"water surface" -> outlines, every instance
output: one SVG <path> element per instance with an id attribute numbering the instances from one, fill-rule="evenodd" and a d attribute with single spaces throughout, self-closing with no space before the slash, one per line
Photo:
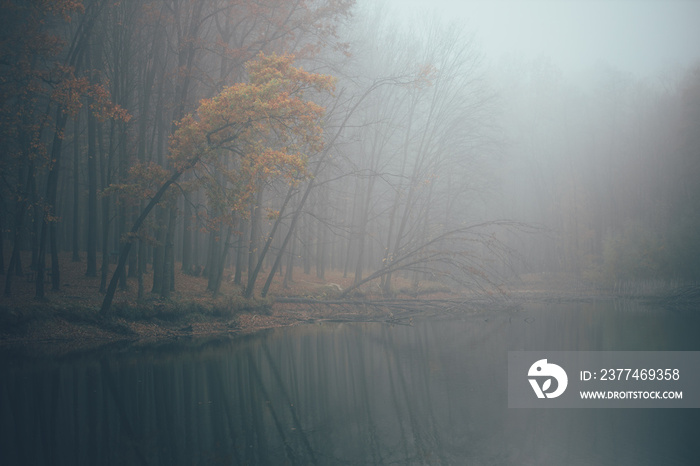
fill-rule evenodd
<path id="1" fill-rule="evenodd" d="M 410 326 L 373 323 L 325 323 L 268 331 L 256 336 L 211 343 L 180 342 L 157 348 L 115 350 L 57 360 L 37 359 L 4 355 L 0 367 L 0 463 L 4 465 L 96 465 L 119 464 L 170 465 L 305 464 L 648 465 L 697 464 L 700 410 L 656 409 L 508 409 L 507 404 L 507 351 L 512 350 L 604 350 L 609 351 L 700 350 L 699 319 L 694 313 L 673 313 L 628 302 L 530 304 L 516 311 L 472 315 L 456 313 Z"/>

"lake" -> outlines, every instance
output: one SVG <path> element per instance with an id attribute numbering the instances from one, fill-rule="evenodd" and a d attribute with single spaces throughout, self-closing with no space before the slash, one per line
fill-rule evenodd
<path id="1" fill-rule="evenodd" d="M 359 464 L 590 465 L 697 465 L 700 418 L 699 409 L 509 409 L 507 399 L 507 352 L 515 350 L 646 351 L 700 351 L 700 314 L 665 311 L 629 301 L 531 303 L 510 311 L 473 313 L 454 312 L 433 320 L 416 320 L 411 326 L 376 323 L 317 323 L 214 342 L 180 341 L 153 348 L 113 348 L 85 355 L 51 359 L 2 354 L 0 365 L 0 465 L 149 465 Z"/>

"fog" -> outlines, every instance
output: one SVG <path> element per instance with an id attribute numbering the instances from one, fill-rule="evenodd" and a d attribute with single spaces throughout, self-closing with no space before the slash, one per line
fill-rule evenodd
<path id="1" fill-rule="evenodd" d="M 492 63 L 517 57 L 529 60 L 546 57 L 558 65 L 569 79 L 581 80 L 597 66 L 606 64 L 620 68 L 638 78 L 656 79 L 683 68 L 700 57 L 697 44 L 700 40 L 700 32 L 696 26 L 696 19 L 700 14 L 700 5 L 695 1 L 616 0 L 510 1 L 504 0 L 482 1 L 437 0 L 429 2 L 418 0 L 390 2 L 403 18 L 405 26 L 410 28 L 417 12 L 432 11 L 447 19 L 463 23 L 476 32 L 482 50 Z"/>
<path id="2" fill-rule="evenodd" d="M 57 10 L 14 9 L 5 16 L 8 41 L 3 49 L 3 142 L 3 236 L 9 255 L 4 292 L 13 294 L 13 276 L 22 274 L 22 253 L 31 253 L 37 296 L 44 296 L 44 276 L 50 255 L 52 290 L 60 290 L 61 252 L 71 252 L 74 263 L 86 252 L 86 275 L 99 277 L 107 311 L 118 283 L 126 291 L 129 278 L 137 279 L 139 298 L 146 293 L 143 276 L 153 274 L 152 291 L 166 297 L 174 290 L 174 270 L 208 279 L 207 289 L 215 294 L 230 280 L 248 298 L 266 295 L 277 279 L 285 291 L 295 280 L 295 267 L 322 280 L 343 280 L 342 293 L 380 291 L 387 296 L 423 286 L 492 293 L 528 277 L 555 277 L 575 286 L 611 289 L 630 282 L 653 281 L 668 284 L 700 277 L 697 210 L 699 62 L 700 31 L 693 22 L 700 14 L 698 2 L 557 2 L 357 1 L 305 3 L 260 9 L 247 4 L 212 0 L 194 6 L 165 1 L 147 6 L 132 1 L 82 10 L 69 2 Z M 285 111 L 308 112 L 289 122 L 259 82 L 287 86 L 296 101 L 284 101 Z M 251 133 L 253 108 L 241 107 L 251 95 L 270 107 Z M 282 82 L 260 72 L 267 65 L 281 67 Z M 43 16 L 28 29 L 17 25 Z M 98 24 L 99 35 L 81 30 Z M 230 107 L 213 109 L 226 98 Z"/>
<path id="3" fill-rule="evenodd" d="M 700 406 L 688 366 L 644 361 L 622 385 L 622 364 L 611 360 L 608 380 L 584 378 L 595 367 L 565 368 L 537 356 L 519 376 L 508 353 L 525 351 L 634 352 L 699 355 L 700 253 L 700 1 L 636 1 L 166 0 L 0 1 L 0 274 L 4 283 L 0 307 L 0 450 L 6 464 L 639 464 L 694 464 L 700 410 L 654 408 Z M 558 401 L 596 401 L 589 409 L 510 409 L 509 375 L 539 404 L 569 388 Z M 675 393 L 643 406 L 646 396 L 618 410 L 598 409 L 629 401 L 628 381 L 648 394 Z"/>
<path id="4" fill-rule="evenodd" d="M 499 124 L 504 134 L 495 169 L 501 188 L 486 201 L 488 215 L 516 219 L 543 226 L 552 234 L 545 239 L 525 239 L 519 248 L 527 258 L 527 269 L 537 272 L 571 273 L 589 285 L 608 285 L 622 279 L 646 279 L 695 276 L 693 261 L 697 261 L 696 217 L 691 206 L 684 203 L 697 196 L 690 177 L 698 175 L 698 148 L 690 142 L 697 127 L 697 67 L 700 62 L 700 32 L 693 22 L 700 14 L 698 2 L 612 1 L 451 2 L 437 0 L 428 6 L 423 2 L 390 2 L 401 18 L 399 23 L 410 32 L 422 18 L 434 14 L 445 21 L 459 23 L 475 33 L 475 45 L 481 53 L 489 84 L 499 98 Z"/>

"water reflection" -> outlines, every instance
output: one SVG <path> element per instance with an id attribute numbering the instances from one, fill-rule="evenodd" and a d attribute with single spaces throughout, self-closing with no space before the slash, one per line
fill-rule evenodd
<path id="1" fill-rule="evenodd" d="M 142 465 L 297 464 L 694 464 L 699 410 L 508 410 L 507 405 L 507 350 L 698 350 L 698 317 L 643 308 L 633 303 L 557 304 L 500 314 L 456 315 L 408 327 L 377 324 L 323 324 L 273 331 L 251 338 L 200 345 L 193 343 L 152 350 L 115 352 L 60 361 L 42 361 L 8 358 L 0 366 L 0 453 L 3 465 L 53 464 L 58 465 L 138 464 Z"/>

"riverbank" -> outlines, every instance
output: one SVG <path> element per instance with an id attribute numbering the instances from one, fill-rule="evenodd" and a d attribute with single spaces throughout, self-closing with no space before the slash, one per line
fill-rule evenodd
<path id="1" fill-rule="evenodd" d="M 39 305 L 21 310 L 3 311 L 0 320 L 0 351 L 18 352 L 35 356 L 58 356 L 89 351 L 112 345 L 147 346 L 188 339 L 211 339 L 234 338 L 268 329 L 323 322 L 382 322 L 393 325 L 412 325 L 414 318 L 437 317 L 457 313 L 477 314 L 503 310 L 513 313 L 524 301 L 562 301 L 606 299 L 600 296 L 583 296 L 578 294 L 517 292 L 494 299 L 481 296 L 462 296 L 447 292 L 435 292 L 416 297 L 401 295 L 389 300 L 376 296 L 358 297 L 348 300 L 301 296 L 279 298 L 279 302 L 265 301 L 253 307 L 223 314 L 208 306 L 194 307 L 187 305 L 190 312 L 179 314 L 173 311 L 184 306 L 176 299 L 166 302 L 159 301 L 146 308 L 137 308 L 142 314 L 125 315 L 124 311 L 105 317 L 99 315 L 95 309 L 80 307 L 69 308 Z"/>
<path id="2" fill-rule="evenodd" d="M 230 277 L 223 282 L 219 293 L 215 296 L 208 290 L 206 277 L 188 275 L 176 270 L 174 291 L 165 300 L 152 292 L 152 274 L 144 275 L 143 296 L 139 299 L 136 279 L 129 279 L 127 289 L 117 291 L 110 315 L 100 315 L 99 310 L 103 294 L 99 292 L 101 278 L 84 276 L 84 264 L 71 262 L 67 256 L 62 263 L 60 289 L 55 292 L 47 282 L 45 299 L 36 300 L 32 276 L 14 277 L 10 296 L 0 295 L 0 350 L 23 351 L 32 353 L 58 355 L 78 351 L 87 351 L 101 346 L 122 343 L 141 345 L 186 338 L 216 338 L 250 334 L 261 330 L 332 318 L 380 320 L 391 318 L 392 310 L 387 306 L 330 306 L 274 302 L 276 298 L 287 297 L 316 301 L 337 297 L 342 289 L 351 285 L 352 277 L 343 277 L 342 272 L 329 271 L 322 280 L 314 274 L 298 273 L 296 280 L 285 285 L 279 277 L 273 283 L 268 298 L 247 300 L 242 297 L 242 288 Z M 450 293 L 446 287 L 435 284 L 423 284 L 417 289 L 409 289 L 411 284 L 398 279 L 396 283 L 400 297 L 430 293 Z M 353 295 L 353 299 L 373 299 L 371 286 Z"/>
<path id="3" fill-rule="evenodd" d="M 553 282 L 546 277 L 525 277 L 497 294 L 471 294 L 463 290 L 455 291 L 435 282 L 425 282 L 415 287 L 409 280 L 395 279 L 396 295 L 388 299 L 380 295 L 376 285 L 371 284 L 349 297 L 340 297 L 341 291 L 351 285 L 352 277 L 344 277 L 340 271 L 329 271 L 322 280 L 312 274 L 299 274 L 294 282 L 285 287 L 281 280 L 274 281 L 268 299 L 242 299 L 240 286 L 228 279 L 217 296 L 208 291 L 206 278 L 175 273 L 176 290 L 166 300 L 148 292 L 139 300 L 135 280 L 130 280 L 128 288 L 117 293 L 111 314 L 106 316 L 98 313 L 102 295 L 99 291 L 99 278 L 84 276 L 79 263 L 69 263 L 64 267 L 61 290 L 48 291 L 44 301 L 33 298 L 33 283 L 27 280 L 16 279 L 11 297 L 0 297 L 0 350 L 54 356 L 90 350 L 113 344 L 148 345 L 185 339 L 228 338 L 255 333 L 267 329 L 324 321 L 366 321 L 386 322 L 396 325 L 410 325 L 414 317 L 423 317 L 453 312 L 480 312 L 499 309 L 515 310 L 519 303 L 537 301 L 547 302 L 610 299 L 611 295 Z M 151 290 L 150 276 L 145 276 L 144 289 Z"/>

